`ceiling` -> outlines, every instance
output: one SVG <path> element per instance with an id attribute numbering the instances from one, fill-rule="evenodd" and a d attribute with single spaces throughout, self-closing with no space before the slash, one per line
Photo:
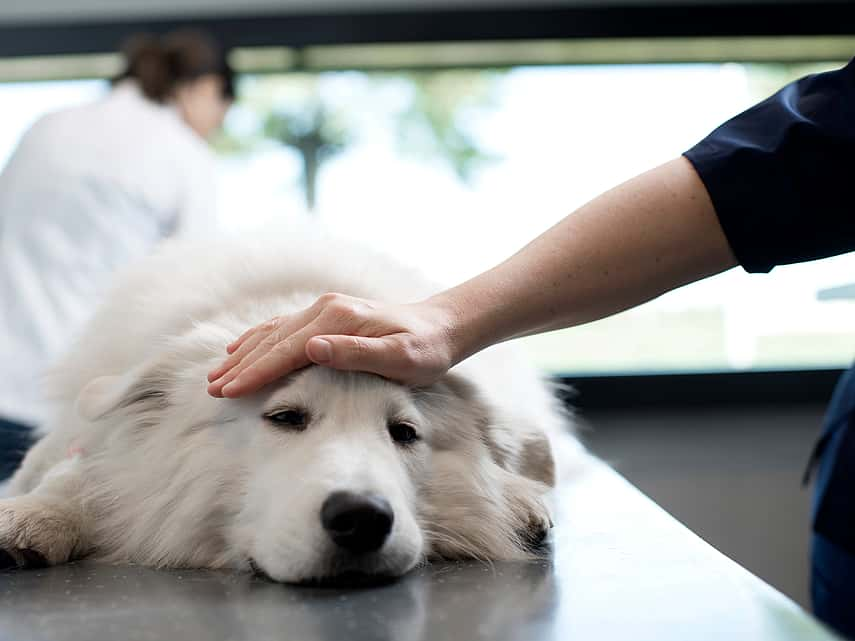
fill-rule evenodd
<path id="1" fill-rule="evenodd" d="M 527 9 L 533 7 L 582 7 L 603 8 L 619 6 L 718 5 L 755 5 L 765 3 L 782 3 L 769 0 L 538 0 L 534 2 L 523 0 L 240 0 L 103 0 L 29 0 L 25 2 L 2 0 L 0 4 L 0 23 L 6 24 L 23 23 L 80 21 L 93 20 L 101 22 L 110 21 L 180 19 L 298 14 L 303 13 L 352 13 L 374 11 L 402 11 L 434 9 L 489 9 L 506 8 Z M 784 3 L 810 5 L 811 3 L 794 1 Z M 844 4 L 848 0 L 837 0 Z"/>

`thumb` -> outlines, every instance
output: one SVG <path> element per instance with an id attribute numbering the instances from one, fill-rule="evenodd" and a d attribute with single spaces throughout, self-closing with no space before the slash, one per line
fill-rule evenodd
<path id="1" fill-rule="evenodd" d="M 315 336 L 306 343 L 306 354 L 312 362 L 337 369 L 366 371 L 388 377 L 396 369 L 395 364 L 396 356 L 393 346 L 383 338 L 372 338 L 359 336 L 339 335 Z"/>

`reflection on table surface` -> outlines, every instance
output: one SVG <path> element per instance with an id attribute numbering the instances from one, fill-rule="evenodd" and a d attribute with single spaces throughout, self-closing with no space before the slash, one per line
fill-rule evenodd
<path id="1" fill-rule="evenodd" d="M 182 570 L 162 571 L 133 567 L 114 567 L 82 562 L 44 570 L 0 574 L 0 638 L 5 641 L 56 640 L 182 639 L 409 640 L 438 639 L 560 640 L 729 640 L 778 641 L 834 638 L 794 603 L 704 543 L 604 465 L 594 462 L 558 491 L 559 518 L 550 559 L 528 563 L 438 563 L 419 569 L 395 583 L 378 587 L 346 590 L 284 586 L 244 574 Z"/>

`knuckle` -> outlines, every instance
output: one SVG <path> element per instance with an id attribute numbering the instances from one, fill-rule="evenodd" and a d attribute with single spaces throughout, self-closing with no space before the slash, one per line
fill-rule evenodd
<path id="1" fill-rule="evenodd" d="M 418 366 L 421 360 L 421 351 L 414 341 L 410 338 L 396 337 L 396 350 L 403 365 L 410 367 Z"/>
<path id="2" fill-rule="evenodd" d="M 358 355 L 364 354 L 368 351 L 365 343 L 360 337 L 356 336 L 351 336 L 349 343 L 350 350 L 353 354 Z"/>
<path id="3" fill-rule="evenodd" d="M 229 372 L 240 363 L 241 357 L 236 355 L 232 355 L 222 364 L 218 370 L 219 376 L 221 377 Z"/>
<path id="4" fill-rule="evenodd" d="M 261 331 L 265 331 L 269 332 L 273 331 L 277 329 L 280 323 L 279 317 L 275 317 L 263 323 L 260 327 Z"/>
<path id="5" fill-rule="evenodd" d="M 358 311 L 355 305 L 349 300 L 339 298 L 332 302 L 325 308 L 324 313 L 327 318 L 336 322 L 341 323 L 351 320 L 357 315 Z"/>
<path id="6" fill-rule="evenodd" d="M 356 305 L 352 301 L 345 298 L 339 298 L 333 303 L 332 308 L 335 312 L 341 315 L 351 315 L 356 312 Z"/>
<path id="7" fill-rule="evenodd" d="M 292 341 L 286 340 L 279 341 L 274 345 L 273 345 L 270 351 L 274 354 L 281 357 L 282 356 L 290 353 L 292 349 Z"/>
<path id="8" fill-rule="evenodd" d="M 275 375 L 287 373 L 294 365 L 296 359 L 293 348 L 293 344 L 289 341 L 285 341 L 278 344 L 273 347 L 263 360 L 263 368 L 270 371 Z"/>
<path id="9" fill-rule="evenodd" d="M 257 379 L 257 370 L 253 367 L 249 367 L 242 372 L 238 378 L 237 376 L 234 380 L 238 386 L 245 389 L 248 386 L 253 386 Z"/>
<path id="10" fill-rule="evenodd" d="M 325 306 L 330 304 L 337 300 L 341 295 L 337 293 L 332 292 L 328 292 L 323 294 L 317 299 L 316 303 L 320 304 Z"/>
<path id="11" fill-rule="evenodd" d="M 273 330 L 268 335 L 263 338 L 259 345 L 263 347 L 270 348 L 274 348 L 281 342 L 281 338 L 279 330 Z"/>
<path id="12" fill-rule="evenodd" d="M 422 365 L 422 355 L 421 351 L 411 346 L 406 348 L 402 356 L 407 367 L 415 369 Z"/>

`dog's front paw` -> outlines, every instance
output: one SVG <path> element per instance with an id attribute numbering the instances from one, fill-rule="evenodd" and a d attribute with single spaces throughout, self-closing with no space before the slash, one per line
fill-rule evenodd
<path id="1" fill-rule="evenodd" d="M 520 547 L 529 551 L 534 551 L 544 543 L 553 525 L 549 508 L 546 503 L 544 493 L 544 486 L 521 477 L 514 477 L 505 485 L 505 495 L 512 516 L 513 528 Z"/>
<path id="2" fill-rule="evenodd" d="M 79 529 L 66 512 L 40 500 L 36 497 L 23 496 L 0 501 L 0 569 L 21 568 L 35 568 L 62 563 L 71 559 L 80 541 Z"/>
<path id="3" fill-rule="evenodd" d="M 534 549 L 544 544 L 553 525 L 548 509 L 543 504 L 539 504 L 529 512 L 523 526 L 518 532 L 521 541 L 524 547 L 530 549 Z"/>

